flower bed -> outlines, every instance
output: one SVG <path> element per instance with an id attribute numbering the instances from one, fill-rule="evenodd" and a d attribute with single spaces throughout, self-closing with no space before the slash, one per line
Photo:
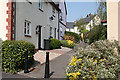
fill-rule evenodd
<path id="1" fill-rule="evenodd" d="M 119 46 L 117 41 L 111 42 L 107 40 L 103 41 L 103 40 L 99 41 L 98 41 L 94 43 L 93 43 L 85 48 L 86 49 L 80 48 L 72 59 L 67 68 L 66 69 L 66 75 L 68 79 L 87 79 L 92 78 L 90 79 L 105 78 L 117 78 L 118 76 L 119 71 L 120 73 L 120 57 L 118 53 Z"/>

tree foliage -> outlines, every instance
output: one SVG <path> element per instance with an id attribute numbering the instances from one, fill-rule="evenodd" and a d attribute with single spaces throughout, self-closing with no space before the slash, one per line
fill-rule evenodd
<path id="1" fill-rule="evenodd" d="M 97 1 L 97 6 L 98 4 L 97 13 L 99 15 L 102 20 L 107 19 L 107 11 L 106 0 L 100 0 L 98 3 L 98 0 Z"/>
<path id="2" fill-rule="evenodd" d="M 93 28 L 89 34 L 88 33 L 87 39 L 89 39 L 89 44 L 93 43 L 94 42 L 99 40 L 103 40 L 107 39 L 107 28 L 101 25 L 98 26 Z"/>

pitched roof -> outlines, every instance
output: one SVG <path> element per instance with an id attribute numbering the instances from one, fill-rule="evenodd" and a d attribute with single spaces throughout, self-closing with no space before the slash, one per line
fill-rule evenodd
<path id="1" fill-rule="evenodd" d="M 85 23 L 89 23 L 96 15 L 89 16 L 92 14 L 90 14 L 85 18 L 83 18 L 85 22 Z"/>
<path id="2" fill-rule="evenodd" d="M 66 28 L 73 29 L 75 25 L 74 22 L 67 22 Z"/>
<path id="3" fill-rule="evenodd" d="M 91 17 L 90 16 L 85 18 L 84 19 L 85 23 L 89 23 L 91 21 Z"/>

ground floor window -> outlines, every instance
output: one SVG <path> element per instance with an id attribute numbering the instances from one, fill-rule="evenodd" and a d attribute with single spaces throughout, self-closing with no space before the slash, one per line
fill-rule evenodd
<path id="1" fill-rule="evenodd" d="M 27 35 L 31 36 L 31 22 L 26 20 L 25 21 L 24 30 L 24 34 Z"/>

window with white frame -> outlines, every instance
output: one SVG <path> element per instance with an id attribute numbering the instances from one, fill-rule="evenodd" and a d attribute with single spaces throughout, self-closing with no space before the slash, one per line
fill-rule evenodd
<path id="1" fill-rule="evenodd" d="M 42 0 L 39 0 L 39 9 L 43 10 L 42 9 Z"/>
<path id="2" fill-rule="evenodd" d="M 30 22 L 26 20 L 25 21 L 24 30 L 24 34 L 27 35 L 29 35 L 30 37 L 31 33 L 31 22 Z"/>

